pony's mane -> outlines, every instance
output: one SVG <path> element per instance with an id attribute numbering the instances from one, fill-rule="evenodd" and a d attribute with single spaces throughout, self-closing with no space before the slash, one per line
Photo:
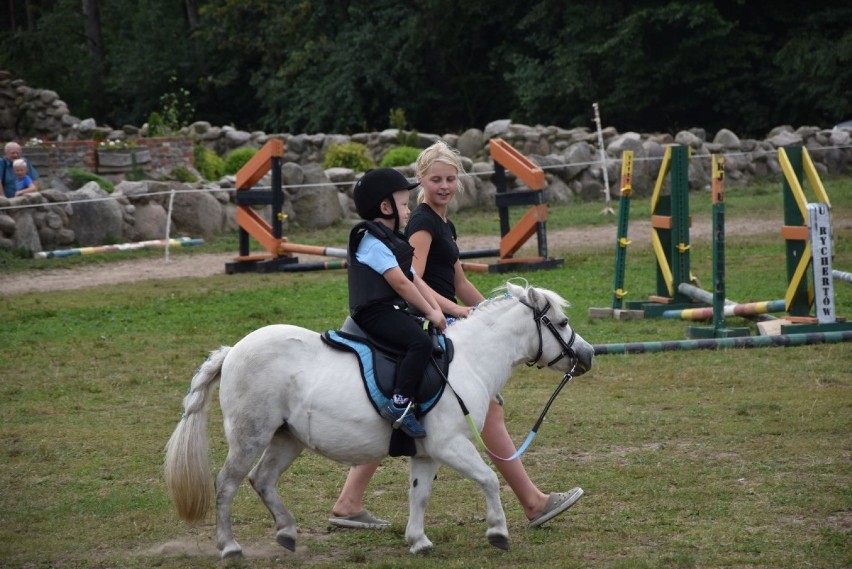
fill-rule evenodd
<path id="1" fill-rule="evenodd" d="M 484 301 L 475 306 L 468 319 L 475 317 L 479 314 L 489 312 L 498 306 L 502 305 L 503 301 L 511 299 L 519 298 L 530 289 L 533 288 L 540 294 L 555 308 L 563 312 L 569 305 L 568 301 L 552 290 L 532 287 L 526 280 L 519 277 L 508 281 L 504 284 L 495 288 L 491 292 L 491 296 L 487 297 Z M 521 284 L 516 284 L 513 280 L 520 281 Z M 465 322 L 462 319 L 459 323 Z"/>

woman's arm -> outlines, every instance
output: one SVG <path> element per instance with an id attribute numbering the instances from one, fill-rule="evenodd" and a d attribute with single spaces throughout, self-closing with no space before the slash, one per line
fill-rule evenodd
<path id="1" fill-rule="evenodd" d="M 423 276 L 425 274 L 427 258 L 431 248 L 432 238 L 431 234 L 425 230 L 421 230 L 412 234 L 408 239 L 409 243 L 414 249 L 414 256 L 412 261 L 412 265 L 417 275 Z"/>
<path id="2" fill-rule="evenodd" d="M 484 297 L 469 280 L 465 274 L 460 260 L 457 260 L 454 266 L 454 282 L 457 298 L 468 307 L 474 306 L 484 300 Z"/>

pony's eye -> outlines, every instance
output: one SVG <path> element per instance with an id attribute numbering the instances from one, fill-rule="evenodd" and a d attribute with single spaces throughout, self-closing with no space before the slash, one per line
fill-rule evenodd
<path id="1" fill-rule="evenodd" d="M 560 328 L 566 328 L 568 325 L 568 321 L 569 320 L 565 319 L 558 324 Z"/>

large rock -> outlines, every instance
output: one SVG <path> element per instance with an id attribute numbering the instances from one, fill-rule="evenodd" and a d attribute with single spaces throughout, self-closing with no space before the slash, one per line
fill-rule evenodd
<path id="1" fill-rule="evenodd" d="M 120 242 L 123 237 L 123 207 L 115 200 L 95 182 L 89 182 L 78 190 L 69 193 L 71 204 L 71 213 L 69 217 L 69 228 L 73 231 L 80 246 L 93 246 Z"/>
<path id="2" fill-rule="evenodd" d="M 720 145 L 724 150 L 739 150 L 741 145 L 739 137 L 730 130 L 724 128 L 719 130 L 714 138 L 713 142 Z"/>
<path id="3" fill-rule="evenodd" d="M 484 140 L 484 136 L 482 131 L 478 129 L 468 129 L 459 137 L 456 147 L 461 155 L 471 159 L 476 159 L 484 156 L 483 148 Z"/>
<path id="4" fill-rule="evenodd" d="M 30 210 L 22 210 L 15 215 L 16 229 L 12 240 L 14 249 L 27 251 L 32 255 L 42 250 L 42 246 L 37 227 Z"/>
<path id="5" fill-rule="evenodd" d="M 493 121 L 486 125 L 483 133 L 483 137 L 486 141 L 496 137 L 502 137 L 509 131 L 509 127 L 511 123 L 511 119 L 503 119 L 499 120 Z"/>
<path id="6" fill-rule="evenodd" d="M 157 203 L 149 202 L 142 204 L 136 206 L 134 217 L 135 221 L 133 225 L 129 230 L 129 237 L 131 241 L 142 241 L 164 239 L 166 235 L 167 223 L 167 212 L 164 207 Z"/>
<path id="7" fill-rule="evenodd" d="M 5 214 L 0 214 L 0 234 L 5 235 L 12 235 L 15 233 L 16 225 L 14 218 L 9 215 Z"/>
<path id="8" fill-rule="evenodd" d="M 314 228 L 323 228 L 332 225 L 343 217 L 343 211 L 337 194 L 339 190 L 332 184 L 319 164 L 307 164 L 302 167 L 303 181 L 306 187 L 289 188 L 287 192 L 293 207 L 293 221 L 303 227 Z"/>
<path id="9" fill-rule="evenodd" d="M 194 191 L 184 192 L 177 191 L 172 206 L 172 222 L 177 233 L 194 237 L 205 237 L 221 233 L 224 224 L 223 209 L 220 203 L 211 193 Z M 177 184 L 174 189 L 191 189 L 183 184 Z"/>
<path id="10" fill-rule="evenodd" d="M 585 142 L 580 142 L 571 145 L 565 150 L 563 154 L 566 164 L 565 172 L 562 177 L 566 180 L 570 180 L 580 175 L 583 171 L 587 169 L 592 160 L 592 150 L 589 144 Z"/>

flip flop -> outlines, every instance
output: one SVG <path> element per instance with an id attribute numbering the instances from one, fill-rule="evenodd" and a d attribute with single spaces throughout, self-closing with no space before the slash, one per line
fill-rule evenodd
<path id="1" fill-rule="evenodd" d="M 352 515 L 346 516 L 336 516 L 329 518 L 329 523 L 334 526 L 345 528 L 366 529 L 384 529 L 390 527 L 390 521 L 379 519 L 366 510 L 362 511 Z"/>
<path id="2" fill-rule="evenodd" d="M 541 514 L 531 520 L 528 525 L 529 528 L 535 528 L 540 526 L 555 517 L 564 512 L 577 502 L 583 494 L 582 488 L 577 487 L 565 493 L 551 493 L 545 506 Z"/>

